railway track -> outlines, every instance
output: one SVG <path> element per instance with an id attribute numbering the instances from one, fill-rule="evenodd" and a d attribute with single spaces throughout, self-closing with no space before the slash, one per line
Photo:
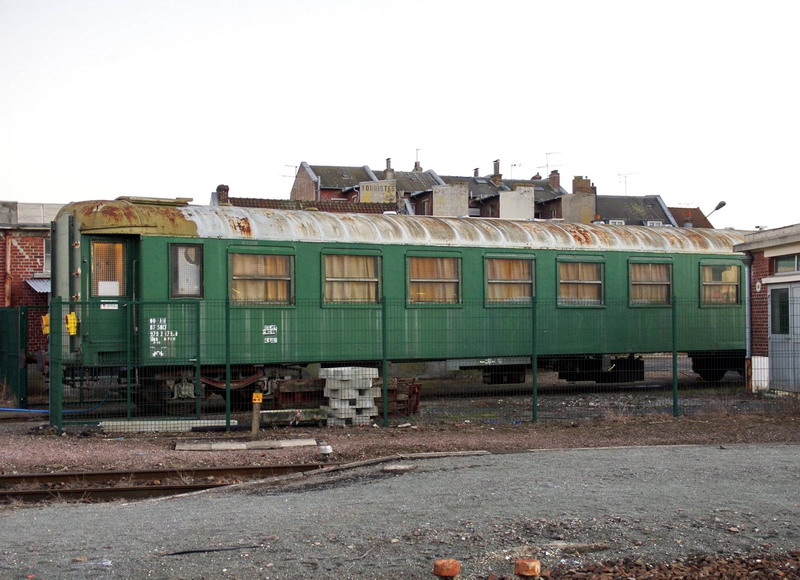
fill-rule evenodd
<path id="1" fill-rule="evenodd" d="M 74 472 L 0 475 L 0 502 L 37 502 L 57 500 L 101 501 L 128 500 L 174 495 L 223 486 L 246 480 L 266 478 L 311 471 L 332 465 L 328 463 L 261 466 L 242 466 L 218 468 L 192 468 L 173 470 L 168 469 L 86 472 Z"/>

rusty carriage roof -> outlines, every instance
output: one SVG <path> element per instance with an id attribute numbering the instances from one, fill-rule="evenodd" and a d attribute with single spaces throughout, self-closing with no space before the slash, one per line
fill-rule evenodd
<path id="1" fill-rule="evenodd" d="M 114 201 L 75 202 L 64 207 L 61 213 L 72 213 L 82 233 L 283 241 L 440 246 L 471 246 L 498 249 L 530 249 L 639 251 L 666 253 L 731 253 L 734 245 L 745 240 L 741 232 L 729 230 L 602 225 L 486 218 L 458 218 L 398 215 L 350 214 L 217 206 L 190 205 L 184 200 L 175 200 L 170 203 L 160 200 L 120 198 Z"/>

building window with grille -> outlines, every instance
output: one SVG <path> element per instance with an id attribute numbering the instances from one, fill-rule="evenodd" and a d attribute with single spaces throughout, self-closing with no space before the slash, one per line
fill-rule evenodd
<path id="1" fill-rule="evenodd" d="M 266 254 L 230 253 L 231 275 L 230 298 L 235 303 L 256 303 L 285 305 L 293 303 L 293 257 L 289 255 L 272 255 Z"/>
<path id="2" fill-rule="evenodd" d="M 558 262 L 559 283 L 558 296 L 558 305 L 577 306 L 596 306 L 603 305 L 604 301 L 603 274 L 603 264 L 598 262 L 565 262 Z"/>
<path id="3" fill-rule="evenodd" d="M 533 260 L 529 259 L 507 258 L 486 258 L 485 262 L 487 302 L 491 304 L 530 304 L 531 300 L 535 293 Z"/>
<path id="4" fill-rule="evenodd" d="M 170 297 L 203 297 L 203 246 L 199 244 L 170 244 Z"/>
<path id="5" fill-rule="evenodd" d="M 792 273 L 800 271 L 798 264 L 800 256 L 799 254 L 795 254 L 791 255 L 779 256 L 774 258 L 774 274 Z"/>
<path id="6" fill-rule="evenodd" d="M 630 304 L 635 305 L 669 305 L 671 300 L 671 263 L 630 263 Z"/>
<path id="7" fill-rule="evenodd" d="M 738 304 L 740 295 L 740 267 L 735 265 L 701 265 L 701 294 L 702 304 L 707 305 Z"/>
<path id="8" fill-rule="evenodd" d="M 375 304 L 379 302 L 380 293 L 379 278 L 379 256 L 357 255 L 323 254 L 324 293 L 324 304 Z"/>
<path id="9" fill-rule="evenodd" d="M 460 287 L 461 283 L 460 258 L 450 257 L 408 257 L 408 288 L 409 304 L 458 304 L 460 300 Z"/>
<path id="10" fill-rule="evenodd" d="M 111 242 L 93 241 L 91 245 L 92 260 L 91 264 L 92 286 L 92 296 L 109 296 L 117 297 L 126 295 L 125 246 L 122 242 Z"/>

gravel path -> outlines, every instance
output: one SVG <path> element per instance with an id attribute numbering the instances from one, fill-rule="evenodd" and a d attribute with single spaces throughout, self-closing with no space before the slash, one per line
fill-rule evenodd
<path id="1" fill-rule="evenodd" d="M 0 578 L 222 578 L 430 578 L 434 558 L 456 558 L 463 562 L 462 578 L 485 578 L 491 573 L 510 576 L 515 557 L 539 557 L 547 568 L 561 563 L 577 567 L 587 563 L 629 557 L 657 563 L 696 554 L 778 552 L 800 548 L 800 447 L 794 444 L 579 449 L 496 455 L 464 456 L 401 462 L 414 468 L 406 472 L 386 471 L 386 463 L 287 481 L 280 485 L 248 484 L 222 492 L 209 492 L 165 500 L 94 505 L 66 504 L 0 511 Z"/>

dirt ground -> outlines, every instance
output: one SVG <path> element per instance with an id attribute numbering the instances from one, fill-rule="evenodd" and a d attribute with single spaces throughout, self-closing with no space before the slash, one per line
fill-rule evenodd
<path id="1" fill-rule="evenodd" d="M 311 438 L 328 443 L 334 449 L 331 461 L 346 462 L 402 454 L 445 451 L 483 450 L 493 452 L 535 449 L 691 444 L 772 443 L 800 443 L 800 412 L 762 414 L 701 414 L 676 418 L 664 415 L 578 421 L 544 421 L 537 423 L 478 423 L 470 422 L 389 428 L 369 427 L 323 428 L 290 427 L 261 430 L 257 438 L 270 440 Z M 80 426 L 69 427 L 60 436 L 42 420 L 14 421 L 3 420 L 0 424 L 0 473 L 22 473 L 241 465 L 261 465 L 316 462 L 321 459 L 316 446 L 268 450 L 214 451 L 175 451 L 176 440 L 235 440 L 250 439 L 249 432 L 172 434 L 164 433 L 118 434 Z"/>

